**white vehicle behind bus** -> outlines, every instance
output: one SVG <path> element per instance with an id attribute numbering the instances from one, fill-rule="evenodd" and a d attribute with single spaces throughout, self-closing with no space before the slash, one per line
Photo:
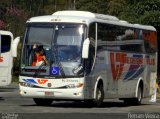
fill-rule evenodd
<path id="1" fill-rule="evenodd" d="M 37 105 L 50 105 L 55 100 L 78 100 L 92 102 L 97 106 L 101 105 L 104 99 L 108 99 L 117 98 L 123 100 L 127 103 L 141 104 L 142 98 L 150 97 L 154 92 L 157 75 L 157 35 L 155 27 L 136 24 L 131 24 L 125 21 L 122 21 L 113 16 L 91 13 L 92 12 L 76 11 L 59 11 L 47 16 L 34 17 L 28 20 L 26 31 L 24 38 L 21 57 L 21 65 L 19 81 L 20 93 L 23 97 L 33 98 Z M 43 49 L 43 54 L 39 56 L 37 52 Z M 43 59 L 47 59 L 47 63 L 44 63 Z"/>
<path id="2" fill-rule="evenodd" d="M 13 61 L 13 57 L 16 57 L 17 55 L 17 47 L 19 42 L 19 38 L 15 38 L 17 39 L 13 40 L 13 35 L 12 33 L 8 31 L 4 31 L 0 30 L 0 86 L 6 86 L 10 84 L 12 80 L 12 73 Z"/>

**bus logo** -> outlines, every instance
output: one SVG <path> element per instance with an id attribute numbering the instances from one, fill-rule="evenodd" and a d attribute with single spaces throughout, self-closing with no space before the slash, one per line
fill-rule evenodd
<path id="1" fill-rule="evenodd" d="M 37 80 L 39 84 L 44 84 L 49 81 L 46 79 L 39 79 Z"/>
<path id="2" fill-rule="evenodd" d="M 127 54 L 122 53 L 118 53 L 114 54 L 112 51 L 110 54 L 111 68 L 113 80 L 119 80 L 123 71 L 124 66 L 124 62 L 126 55 Z"/>
<path id="3" fill-rule="evenodd" d="M 50 83 L 48 83 L 47 86 L 50 87 L 53 85 Z"/>
<path id="4" fill-rule="evenodd" d="M 125 53 L 115 53 L 111 52 L 110 55 L 111 68 L 113 80 L 119 80 L 121 78 L 123 71 L 124 73 L 124 80 L 133 79 L 140 75 L 144 70 L 144 65 L 155 65 L 155 60 L 154 58 L 150 58 L 149 56 L 144 57 L 143 55 L 139 54 L 134 54 L 131 56 L 127 56 L 127 54 Z M 126 65 L 124 68 L 125 63 Z"/>
<path id="5" fill-rule="evenodd" d="M 53 75 L 59 75 L 59 67 L 51 67 L 50 74 Z"/>

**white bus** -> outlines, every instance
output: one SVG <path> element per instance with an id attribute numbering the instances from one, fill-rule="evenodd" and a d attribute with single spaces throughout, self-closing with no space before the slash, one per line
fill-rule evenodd
<path id="1" fill-rule="evenodd" d="M 21 59 L 21 67 L 19 80 L 20 94 L 25 97 L 33 98 L 37 105 L 50 105 L 52 101 L 65 100 L 76 100 L 92 102 L 97 106 L 101 105 L 104 99 L 108 99 L 117 98 L 123 100 L 126 102 L 134 102 L 136 105 L 141 103 L 142 98 L 149 97 L 154 93 L 155 83 L 157 76 L 157 40 L 156 31 L 155 27 L 136 24 L 131 24 L 125 21 L 122 21 L 113 16 L 98 14 L 82 11 L 58 11 L 51 15 L 47 16 L 34 17 L 28 20 L 26 31 L 24 38 Z M 43 53 L 37 55 L 43 48 Z"/>
<path id="2" fill-rule="evenodd" d="M 16 38 L 13 42 L 13 35 L 12 33 L 8 31 L 4 31 L 0 30 L 0 86 L 6 86 L 10 84 L 12 80 L 12 73 L 13 61 L 13 57 L 16 57 L 17 55 L 17 47 L 19 40 L 19 38 Z"/>

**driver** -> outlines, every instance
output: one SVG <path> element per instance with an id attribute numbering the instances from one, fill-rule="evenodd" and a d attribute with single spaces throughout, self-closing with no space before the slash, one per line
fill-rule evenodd
<path id="1" fill-rule="evenodd" d="M 45 50 L 44 52 L 43 46 L 39 46 L 37 50 L 35 50 L 34 58 L 33 59 L 32 66 L 41 66 L 42 64 L 47 65 L 48 65 L 48 62 L 45 55 Z"/>

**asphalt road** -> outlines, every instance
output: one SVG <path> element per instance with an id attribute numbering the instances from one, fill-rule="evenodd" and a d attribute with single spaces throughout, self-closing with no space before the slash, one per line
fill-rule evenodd
<path id="1" fill-rule="evenodd" d="M 160 102 L 158 99 L 156 103 L 150 103 L 149 104 L 148 99 L 143 100 L 143 104 L 139 106 L 127 105 L 124 104 L 123 101 L 115 100 L 106 100 L 101 108 L 91 107 L 82 102 L 70 102 L 72 101 L 66 102 L 63 101 L 59 102 L 53 102 L 51 106 L 37 106 L 32 99 L 28 98 L 24 98 L 19 95 L 19 91 L 18 86 L 17 84 L 13 84 L 8 87 L 2 88 L 0 88 L 0 118 L 5 119 L 25 119 L 23 118 L 29 119 L 33 118 L 34 119 L 57 119 L 55 118 L 62 119 L 91 119 L 120 119 L 124 118 L 129 119 L 142 118 L 146 119 L 150 119 L 154 118 L 156 119 L 160 119 Z"/>

